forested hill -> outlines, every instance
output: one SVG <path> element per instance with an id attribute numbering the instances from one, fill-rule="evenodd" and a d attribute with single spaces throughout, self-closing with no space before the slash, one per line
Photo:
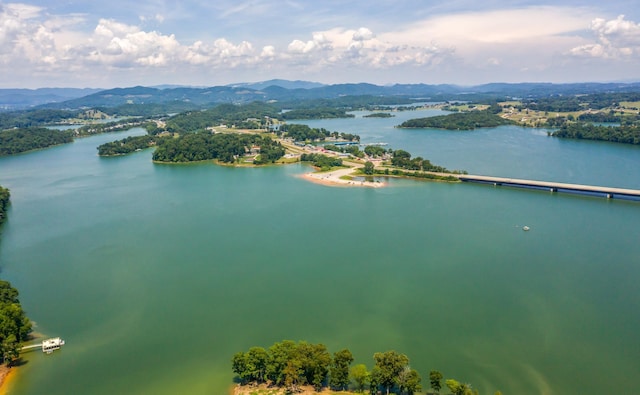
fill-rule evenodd
<path id="1" fill-rule="evenodd" d="M 28 151 L 44 148 L 55 145 L 73 142 L 73 133 L 70 131 L 63 131 L 37 127 L 12 129 L 0 131 L 0 156 L 11 155 Z"/>
<path id="2" fill-rule="evenodd" d="M 399 125 L 400 128 L 434 128 L 452 130 L 471 130 L 484 127 L 496 127 L 502 125 L 514 124 L 514 122 L 503 118 L 489 111 L 469 111 L 471 112 L 455 113 L 445 115 L 423 118 L 414 119 L 408 120 Z"/>
<path id="3" fill-rule="evenodd" d="M 603 93 L 610 93 L 640 91 L 640 83 L 622 84 L 601 84 L 597 83 L 579 84 L 546 84 L 542 83 L 514 84 L 491 84 L 469 87 L 452 85 L 400 84 L 385 86 L 364 83 L 327 85 L 321 86 L 305 85 L 309 88 L 300 88 L 301 84 L 291 84 L 289 89 L 281 82 L 273 81 L 274 85 L 267 86 L 256 84 L 241 84 L 203 88 L 181 87 L 162 89 L 139 86 L 106 90 L 83 97 L 58 103 L 47 104 L 44 108 L 63 109 L 75 109 L 85 107 L 113 107 L 126 105 L 182 103 L 187 103 L 192 106 L 208 106 L 219 103 L 246 103 L 254 101 L 293 101 L 341 98 L 347 96 L 361 96 L 392 97 L 406 100 L 423 101 L 474 100 L 480 97 L 492 97 L 496 98 L 513 97 L 528 98 Z"/>

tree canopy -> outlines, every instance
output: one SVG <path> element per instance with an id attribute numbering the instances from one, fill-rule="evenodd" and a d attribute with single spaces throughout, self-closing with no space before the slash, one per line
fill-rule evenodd
<path id="1" fill-rule="evenodd" d="M 25 128 L 5 130 L 0 132 L 0 156 L 11 155 L 33 150 L 44 148 L 55 145 L 73 142 L 73 134 L 69 131 L 54 130 L 40 127 Z"/>
<path id="2" fill-rule="evenodd" d="M 445 115 L 407 120 L 398 126 L 401 128 L 432 128 L 452 130 L 472 130 L 477 128 L 490 127 L 513 124 L 514 122 L 503 118 L 490 111 L 482 111 L 477 110 L 473 111 L 454 113 Z"/>

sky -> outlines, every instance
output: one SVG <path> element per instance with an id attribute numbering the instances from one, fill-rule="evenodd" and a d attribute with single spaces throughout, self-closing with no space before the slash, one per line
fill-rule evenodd
<path id="1" fill-rule="evenodd" d="M 640 82 L 640 7 L 637 0 L 561 0 L 544 2 L 524 0 L 376 0 L 322 0 L 135 0 L 39 0 L 12 2 L 0 0 L 0 88 L 77 87 L 105 88 L 170 84 L 198 86 L 212 86 L 279 79 L 312 81 L 328 84 L 366 82 L 381 85 L 401 83 L 453 84 L 466 86 L 494 82 Z"/>

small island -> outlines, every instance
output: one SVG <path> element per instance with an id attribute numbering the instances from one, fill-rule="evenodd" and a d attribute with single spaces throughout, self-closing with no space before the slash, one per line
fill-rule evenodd
<path id="1" fill-rule="evenodd" d="M 387 112 L 375 112 L 375 113 L 364 115 L 363 118 L 388 118 L 395 117 L 395 115 L 393 115 Z"/>
<path id="2" fill-rule="evenodd" d="M 402 128 L 431 128 L 451 130 L 473 130 L 477 128 L 484 128 L 495 127 L 503 125 L 509 125 L 516 124 L 512 121 L 502 117 L 489 110 L 473 110 L 466 112 L 458 112 L 445 115 L 407 120 L 397 127 Z"/>

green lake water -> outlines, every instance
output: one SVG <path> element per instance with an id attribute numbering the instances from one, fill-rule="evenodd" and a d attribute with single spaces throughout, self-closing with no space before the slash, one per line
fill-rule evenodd
<path id="1" fill-rule="evenodd" d="M 68 344 L 51 355 L 28 352 L 10 394 L 225 394 L 233 384 L 230 360 L 235 352 L 288 339 L 326 344 L 332 352 L 347 347 L 371 369 L 373 352 L 394 349 L 407 355 L 428 386 L 428 370 L 439 369 L 447 377 L 470 383 L 483 394 L 558 394 L 635 393 L 640 385 L 640 286 L 640 203 L 476 185 L 391 180 L 389 188 L 371 189 L 325 187 L 297 177 L 310 169 L 301 165 L 259 168 L 229 168 L 206 164 L 169 166 L 152 164 L 150 149 L 121 158 L 98 158 L 97 145 L 144 131 L 135 130 L 80 139 L 71 144 L 17 156 L 0 158 L 0 184 L 11 189 L 12 203 L 0 242 L 0 273 L 20 290 L 22 304 L 42 334 L 63 337 Z M 511 127 L 464 132 L 393 129 L 403 118 L 416 117 L 415 111 L 390 119 L 363 119 L 312 121 L 307 124 L 360 134 L 365 142 L 385 142 L 445 166 L 482 174 L 634 188 L 640 188 L 640 149 L 621 145 L 553 139 L 540 130 Z"/>

